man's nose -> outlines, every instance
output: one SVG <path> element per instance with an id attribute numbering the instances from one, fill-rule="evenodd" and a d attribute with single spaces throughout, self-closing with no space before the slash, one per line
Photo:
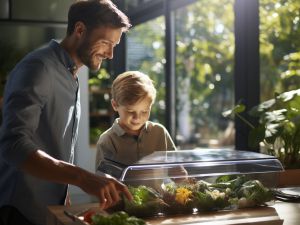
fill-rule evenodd
<path id="1" fill-rule="evenodd" d="M 108 59 L 112 59 L 113 57 L 113 49 L 115 48 L 112 47 L 108 49 L 105 53 L 105 54 Z"/>

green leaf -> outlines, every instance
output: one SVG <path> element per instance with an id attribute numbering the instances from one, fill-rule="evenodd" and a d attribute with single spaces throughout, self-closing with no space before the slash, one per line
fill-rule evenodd
<path id="1" fill-rule="evenodd" d="M 292 121 L 286 121 L 288 122 L 284 123 L 283 128 L 285 132 L 286 133 L 292 136 L 296 131 L 297 127 L 295 125 Z"/>
<path id="2" fill-rule="evenodd" d="M 246 107 L 244 106 L 246 105 L 241 104 L 237 104 L 234 108 L 223 112 L 222 114 L 224 117 L 228 117 L 238 113 L 244 112 Z"/>
<path id="3" fill-rule="evenodd" d="M 265 115 L 265 119 L 267 123 L 280 123 L 285 120 L 286 120 L 285 112 L 286 114 L 287 110 L 285 109 L 281 109 L 279 110 L 275 110 L 270 112 L 266 112 Z"/>
<path id="4" fill-rule="evenodd" d="M 271 99 L 266 101 L 265 101 L 261 103 L 257 106 L 253 107 L 249 112 L 249 113 L 251 116 L 255 116 L 256 117 L 261 115 L 261 113 L 266 111 L 273 107 L 276 102 L 276 100 L 275 99 Z"/>
<path id="5" fill-rule="evenodd" d="M 280 132 L 279 133 L 281 125 L 282 124 L 267 124 L 265 132 L 265 138 L 269 138 L 274 136 L 278 136 Z"/>
<path id="6" fill-rule="evenodd" d="M 238 177 L 235 175 L 222 175 L 224 176 L 220 176 L 216 179 L 216 183 L 222 183 L 227 182 L 231 180 L 235 179 Z"/>
<path id="7" fill-rule="evenodd" d="M 300 96 L 300 89 L 296 89 L 298 90 L 294 90 L 286 92 L 285 92 L 279 95 L 278 98 L 282 100 L 283 102 L 287 102 L 291 100 L 296 96 Z"/>
<path id="8" fill-rule="evenodd" d="M 246 108 L 245 105 L 241 104 L 239 104 L 235 106 L 234 109 L 233 109 L 235 113 L 240 113 L 244 112 Z"/>
<path id="9" fill-rule="evenodd" d="M 233 115 L 233 110 L 228 110 L 223 112 L 222 111 L 222 115 L 225 117 L 228 117 Z"/>

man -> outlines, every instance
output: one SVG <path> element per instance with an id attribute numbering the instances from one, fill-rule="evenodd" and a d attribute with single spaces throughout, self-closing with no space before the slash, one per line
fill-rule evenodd
<path id="1" fill-rule="evenodd" d="M 45 224 L 47 205 L 65 204 L 68 184 L 76 185 L 87 193 L 99 198 L 100 207 L 106 208 L 114 204 L 120 199 L 119 195 L 122 191 L 128 199 L 132 198 L 126 186 L 111 177 L 101 177 L 73 165 L 74 153 L 76 148 L 80 110 L 80 100 L 78 79 L 76 73 L 79 67 L 86 65 L 92 70 L 98 70 L 103 59 L 112 58 L 114 47 L 119 43 L 122 33 L 127 31 L 131 25 L 127 17 L 108 0 L 77 1 L 69 8 L 67 35 L 60 44 L 52 40 L 47 47 L 35 51 L 29 54 L 17 64 L 9 76 L 4 95 L 3 116 L 3 121 L 0 133 L 0 224 Z"/>

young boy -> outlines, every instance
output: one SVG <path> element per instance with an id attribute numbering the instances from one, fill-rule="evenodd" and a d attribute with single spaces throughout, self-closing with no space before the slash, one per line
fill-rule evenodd
<path id="1" fill-rule="evenodd" d="M 109 159 L 126 165 L 130 165 L 145 156 L 157 151 L 175 150 L 176 148 L 167 130 L 163 125 L 149 121 L 150 113 L 152 105 L 156 97 L 156 90 L 150 78 L 146 75 L 137 71 L 129 71 L 119 75 L 114 81 L 112 85 L 112 98 L 111 103 L 114 110 L 119 113 L 119 118 L 117 118 L 111 128 L 104 132 L 100 137 L 97 144 L 96 165 L 96 171 L 102 160 Z"/>

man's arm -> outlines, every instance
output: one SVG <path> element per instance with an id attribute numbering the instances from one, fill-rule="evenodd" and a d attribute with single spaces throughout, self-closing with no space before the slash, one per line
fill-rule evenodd
<path id="1" fill-rule="evenodd" d="M 65 184 L 71 184 L 79 187 L 88 194 L 96 196 L 99 200 L 100 206 L 102 208 L 107 208 L 111 206 L 120 200 L 119 193 L 124 193 L 126 197 L 131 201 L 132 197 L 126 186 L 118 181 L 112 177 L 108 176 L 106 177 L 97 175 L 89 172 L 81 168 L 68 163 L 63 161 L 58 160 L 52 157 L 41 150 L 36 151 L 31 153 L 29 156 L 21 166 L 22 170 L 36 177 L 54 182 Z"/>

